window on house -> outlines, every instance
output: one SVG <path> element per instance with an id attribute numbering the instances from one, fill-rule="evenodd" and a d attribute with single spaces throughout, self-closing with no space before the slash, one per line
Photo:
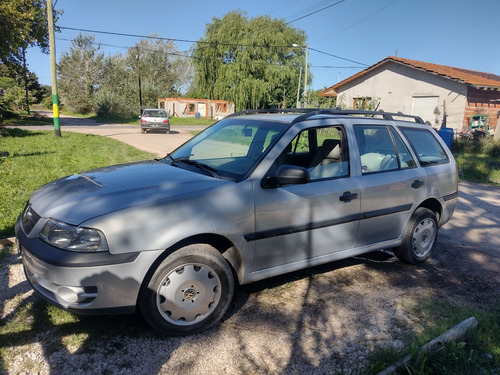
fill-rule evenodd
<path id="1" fill-rule="evenodd" d="M 371 110 L 373 106 L 373 102 L 371 97 L 360 97 L 356 98 L 353 98 L 353 109 L 367 110 Z"/>

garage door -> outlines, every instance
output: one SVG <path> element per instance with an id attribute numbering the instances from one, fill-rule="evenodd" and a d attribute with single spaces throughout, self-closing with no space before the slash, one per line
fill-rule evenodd
<path id="1" fill-rule="evenodd" d="M 421 117 L 425 121 L 429 121 L 433 126 L 435 123 L 436 116 L 434 112 L 439 103 L 439 96 L 422 96 L 420 97 L 413 97 L 412 110 L 412 115 L 416 115 Z"/>

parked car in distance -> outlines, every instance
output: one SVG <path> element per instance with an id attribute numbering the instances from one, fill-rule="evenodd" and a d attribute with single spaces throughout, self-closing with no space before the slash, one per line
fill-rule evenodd
<path id="1" fill-rule="evenodd" d="M 41 187 L 34 192 L 16 224 L 16 233 L 27 279 L 36 292 L 53 304 L 76 313 L 91 314 L 140 312 L 152 327 L 163 334 L 182 335 L 200 332 L 212 326 L 222 318 L 231 302 L 235 286 L 381 249 L 391 249 L 403 261 L 415 264 L 425 261 L 436 248 L 439 227 L 450 220 L 458 200 L 458 173 L 454 158 L 440 137 L 418 117 L 380 112 L 302 109 L 275 113 L 248 112 L 231 115 L 211 126 L 162 159 L 112 166 L 68 176 Z"/>
<path id="2" fill-rule="evenodd" d="M 168 115 L 165 110 L 161 109 L 145 109 L 142 114 L 143 115 L 138 117 L 141 119 L 141 133 L 145 133 L 148 131 L 158 131 L 165 132 L 167 135 L 170 131 L 170 124 L 169 120 Z"/>

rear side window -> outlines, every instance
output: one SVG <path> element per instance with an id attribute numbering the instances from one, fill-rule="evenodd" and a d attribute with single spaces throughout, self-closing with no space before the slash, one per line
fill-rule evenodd
<path id="1" fill-rule="evenodd" d="M 433 133 L 433 130 L 410 128 L 399 128 L 407 138 L 417 156 L 419 161 L 422 166 L 426 166 L 434 164 L 447 163 L 449 159 L 445 151 Z"/>
<path id="2" fill-rule="evenodd" d="M 360 160 L 362 173 L 365 174 L 415 167 L 415 164 L 409 151 L 397 133 L 390 126 L 372 125 L 355 125 L 354 130 L 356 134 L 356 138 L 360 152 Z"/>

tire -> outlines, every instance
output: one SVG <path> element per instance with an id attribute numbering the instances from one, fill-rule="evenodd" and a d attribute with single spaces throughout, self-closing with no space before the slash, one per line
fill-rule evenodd
<path id="1" fill-rule="evenodd" d="M 141 133 L 144 134 L 146 133 L 146 130 L 145 129 L 141 129 Z"/>
<path id="2" fill-rule="evenodd" d="M 231 269 L 227 262 L 217 250 L 207 244 L 196 244 L 187 246 L 171 254 L 164 259 L 153 273 L 150 280 L 144 284 L 139 296 L 138 303 L 139 308 L 146 322 L 154 329 L 162 334 L 179 336 L 202 332 L 218 322 L 226 312 L 231 302 L 234 291 L 234 281 Z"/>
<path id="3" fill-rule="evenodd" d="M 426 208 L 421 207 L 414 212 L 404 231 L 402 244 L 394 250 L 395 255 L 402 260 L 411 264 L 417 264 L 423 262 L 431 256 L 437 243 L 438 235 L 438 222 L 434 212 Z"/>

